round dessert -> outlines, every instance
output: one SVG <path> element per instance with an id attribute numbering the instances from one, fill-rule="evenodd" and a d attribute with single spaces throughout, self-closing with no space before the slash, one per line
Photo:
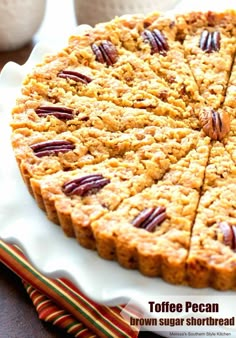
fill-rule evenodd
<path id="1" fill-rule="evenodd" d="M 60 225 L 66 235 L 73 237 L 84 247 L 97 250 L 98 254 L 105 259 L 116 260 L 125 268 L 138 269 L 146 276 L 159 276 L 169 283 L 190 285 L 197 288 L 210 286 L 220 290 L 236 289 L 236 141 L 236 11 L 228 10 L 220 13 L 210 12 L 194 12 L 170 16 L 159 13 L 118 17 L 110 22 L 99 24 L 79 35 L 70 36 L 67 47 L 54 54 L 48 55 L 25 77 L 21 93 L 12 112 L 12 144 L 21 174 L 31 193 L 50 220 Z"/>

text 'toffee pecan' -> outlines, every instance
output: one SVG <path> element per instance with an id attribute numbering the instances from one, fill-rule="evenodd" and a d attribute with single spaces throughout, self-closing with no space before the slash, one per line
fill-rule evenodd
<path id="1" fill-rule="evenodd" d="M 103 175 L 99 174 L 90 174 L 92 175 L 87 175 L 70 181 L 65 183 L 62 187 L 62 191 L 68 196 L 72 195 L 76 195 L 83 196 L 90 193 L 95 193 L 106 185 L 110 183 L 110 179 L 104 178 Z"/>
<path id="2" fill-rule="evenodd" d="M 90 77 L 84 74 L 80 73 L 76 71 L 66 70 L 64 70 L 58 73 L 58 77 L 68 79 L 75 80 L 73 81 L 84 83 L 82 84 L 87 84 L 91 82 L 93 80 Z"/>
<path id="3" fill-rule="evenodd" d="M 230 118 L 228 113 L 224 111 L 216 111 L 212 109 L 204 109 L 200 116 L 200 120 L 203 130 L 207 136 L 214 140 L 221 140 L 227 135 L 230 130 Z"/>
<path id="4" fill-rule="evenodd" d="M 210 53 L 221 50 L 220 49 L 220 32 L 216 31 L 212 32 L 205 30 L 201 33 L 200 41 L 199 45 L 202 50 L 207 53 Z"/>
<path id="5" fill-rule="evenodd" d="M 169 47 L 165 37 L 158 29 L 154 29 L 153 31 L 147 30 L 144 31 L 142 35 L 145 41 L 147 41 L 150 43 L 152 51 L 152 54 L 157 53 L 158 53 L 165 56 L 166 55 L 168 50 L 169 50 Z"/>
<path id="6" fill-rule="evenodd" d="M 111 66 L 117 61 L 118 57 L 118 53 L 116 47 L 109 41 L 103 41 L 99 44 L 93 43 L 91 47 L 93 52 L 96 57 L 96 60 L 101 63 L 105 63 L 109 66 Z"/>
<path id="7" fill-rule="evenodd" d="M 75 145 L 72 143 L 68 141 L 62 140 L 48 140 L 50 141 L 46 141 L 34 144 L 30 146 L 31 148 L 34 152 L 37 157 L 41 157 L 45 156 L 56 155 L 59 153 L 64 153 L 72 150 L 75 149 Z"/>
<path id="8" fill-rule="evenodd" d="M 73 109 L 68 108 L 64 107 L 50 106 L 42 106 L 35 109 L 36 114 L 40 117 L 46 117 L 52 115 L 57 118 L 61 120 L 69 120 L 73 118 Z"/>
<path id="9" fill-rule="evenodd" d="M 225 245 L 229 246 L 233 251 L 236 251 L 236 225 L 230 225 L 226 222 L 220 222 L 219 225 L 219 227 L 223 235 L 223 240 Z"/>
<path id="10" fill-rule="evenodd" d="M 142 228 L 150 232 L 154 231 L 155 227 L 161 224 L 166 218 L 166 208 L 164 207 L 150 207 L 152 208 L 147 208 L 138 214 L 132 222 L 132 225 L 138 228 Z"/>

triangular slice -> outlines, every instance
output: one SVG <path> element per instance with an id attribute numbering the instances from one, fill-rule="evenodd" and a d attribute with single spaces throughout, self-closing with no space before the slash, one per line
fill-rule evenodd
<path id="1" fill-rule="evenodd" d="M 122 48 L 119 49 L 125 54 L 129 55 L 128 64 L 124 62 L 123 67 L 132 66 L 134 72 L 138 74 L 137 79 L 141 79 L 140 83 L 137 83 L 137 88 L 145 86 L 145 80 L 147 84 L 145 91 L 149 92 L 175 107 L 184 109 L 182 117 L 188 117 L 190 120 L 197 116 L 197 110 L 202 102 L 196 83 L 186 59 L 182 44 L 176 40 L 177 28 L 173 17 L 162 15 L 151 15 L 144 18 L 142 23 L 135 24 L 135 20 L 131 20 L 132 24 L 129 24 L 128 18 L 121 18 L 115 22 L 122 27 L 122 30 L 116 30 L 115 32 L 117 39 L 123 48 L 131 53 L 124 52 Z M 150 76 L 149 83 L 141 74 L 146 70 L 148 74 L 148 68 L 156 75 L 152 82 Z M 101 26 L 100 31 L 104 34 L 106 29 L 111 30 L 112 22 Z M 161 107 L 157 106 L 156 109 L 152 107 L 150 108 L 161 116 Z M 112 66 L 116 69 L 116 63 Z M 136 61 L 134 55 L 136 55 Z"/>
<path id="2" fill-rule="evenodd" d="M 188 278 L 189 284 L 194 287 L 206 287 L 210 286 L 222 290 L 226 290 L 236 288 L 235 280 L 236 244 L 236 197 L 235 193 L 236 181 L 236 161 L 235 136 L 229 136 L 224 140 L 224 144 L 220 142 L 215 142 L 211 150 L 211 155 L 208 164 L 206 168 L 204 185 L 202 189 L 203 193 L 200 200 L 195 221 L 193 226 L 190 250 L 187 262 Z"/>
<path id="3" fill-rule="evenodd" d="M 66 235 L 71 236 L 76 235 L 81 244 L 87 247 L 91 245 L 91 239 L 84 235 L 89 233 L 90 224 L 93 219 L 110 210 L 116 209 L 122 200 L 137 193 L 153 183 L 153 180 L 146 172 L 138 157 L 134 155 L 127 160 L 112 158 L 95 165 L 87 165 L 80 169 L 72 170 L 68 172 L 59 171 L 55 174 L 46 176 L 40 179 L 31 179 L 31 185 L 35 199 L 40 207 L 45 210 L 49 219 L 56 223 L 60 224 Z M 83 236 L 77 234 L 79 227 L 73 229 L 72 224 L 73 212 L 79 214 L 82 218 L 79 225 L 83 228 Z"/>
<path id="4" fill-rule="evenodd" d="M 180 43 L 175 40 L 176 28 L 172 18 L 163 17 L 159 20 L 157 15 L 152 15 L 142 19 L 134 17 L 131 24 L 127 18 L 116 19 L 109 23 L 97 26 L 89 31 L 83 36 L 74 36 L 70 39 L 68 47 L 62 52 L 47 59 L 34 69 L 34 73 L 25 80 L 23 94 L 31 97 L 32 99 L 42 97 L 42 100 L 47 98 L 53 102 L 59 102 L 62 93 L 67 92 L 81 96 L 92 97 L 99 100 L 112 102 L 120 106 L 139 108 L 145 108 L 159 115 L 164 115 L 179 119 L 187 118 L 197 124 L 195 113 L 195 105 L 199 104 L 198 89 L 184 57 L 183 49 Z M 143 34 L 153 29 L 165 30 L 170 45 L 166 56 L 152 53 L 150 44 L 144 39 Z"/>
<path id="5" fill-rule="evenodd" d="M 25 128 L 17 129 L 12 136 L 12 143 L 17 161 L 24 179 L 30 190 L 30 177 L 38 178 L 62 170 L 67 171 L 82 167 L 86 165 L 99 163 L 109 158 L 116 157 L 122 157 L 129 158 L 129 154 L 137 153 L 143 165 L 149 174 L 159 179 L 160 172 L 164 174 L 169 165 L 183 156 L 191 149 L 195 147 L 198 139 L 199 132 L 186 128 L 180 128 L 158 127 L 150 126 L 150 127 L 131 129 L 123 133 L 119 132 L 110 132 L 95 128 L 81 128 L 72 132 L 66 132 L 59 134 L 52 132 L 42 132 L 32 131 Z"/>
<path id="6" fill-rule="evenodd" d="M 185 262 L 187 257 L 190 239 L 192 225 L 196 212 L 200 196 L 200 190 L 202 186 L 204 177 L 204 171 L 208 160 L 210 147 L 210 139 L 199 134 L 199 139 L 195 148 L 190 151 L 176 163 L 171 164 L 167 172 L 160 181 L 134 196 L 124 200 L 115 211 L 106 213 L 90 225 L 95 236 L 97 249 L 100 255 L 107 259 L 117 259 L 121 265 L 127 268 L 135 268 L 140 270 L 144 274 L 150 276 L 161 276 L 167 281 L 171 283 L 183 283 L 185 280 Z M 153 224 L 153 219 L 157 223 Z M 155 211 L 151 211 L 153 207 Z M 156 213 L 155 217 L 152 216 Z"/>
<path id="7" fill-rule="evenodd" d="M 234 63 L 229 80 L 228 87 L 226 92 L 225 103 L 224 101 L 225 108 L 229 113 L 232 118 L 235 119 L 236 115 L 236 58 L 235 56 Z M 236 129 L 234 125 L 233 130 L 234 128 L 234 132 L 236 132 Z"/>
<path id="8" fill-rule="evenodd" d="M 229 136 L 222 142 L 215 142 L 212 147 L 210 153 L 210 157 L 208 163 L 206 167 L 204 184 L 203 191 L 207 190 L 214 187 L 222 187 L 226 184 L 236 183 L 236 136 Z"/>
<path id="9" fill-rule="evenodd" d="M 177 20 L 179 29 L 179 39 L 183 41 L 186 57 L 199 88 L 199 90 L 205 101 L 205 104 L 215 109 L 219 107 L 223 104 L 236 49 L 236 38 L 233 34 L 235 19 L 235 15 L 234 10 L 222 13 L 215 13 L 211 12 L 201 13 L 193 13 L 177 16 Z"/>
<path id="10" fill-rule="evenodd" d="M 236 243 L 236 205 L 235 184 L 226 184 L 221 186 L 207 189 L 201 197 L 196 218 L 194 224 L 192 233 L 190 250 L 187 262 L 188 278 L 188 282 L 190 286 L 199 288 L 206 287 L 213 287 L 220 290 L 236 289 L 235 278 L 235 269 L 236 255 L 235 251 Z"/>
<path id="11" fill-rule="evenodd" d="M 148 65 L 156 74 L 157 78 L 161 78 L 163 82 L 165 82 L 168 89 L 166 90 L 167 101 L 175 106 L 180 105 L 178 106 L 185 105 L 185 112 L 183 116 L 193 117 L 198 115 L 198 109 L 203 102 L 199 94 L 197 85 L 185 56 L 185 52 L 181 42 L 177 41 L 178 29 L 174 17 L 165 16 L 163 15 L 146 25 L 140 33 L 136 43 L 135 50 L 132 51 Z"/>
<path id="12" fill-rule="evenodd" d="M 91 224 L 92 229 L 96 242 L 96 247 L 100 256 L 107 259 L 116 259 L 123 267 L 134 269 L 138 269 L 144 274 L 148 276 L 160 276 L 170 283 L 179 284 L 183 283 L 185 279 L 185 264 L 188 252 L 192 224 L 198 203 L 199 198 L 199 194 L 195 189 L 187 188 L 182 186 L 166 185 L 155 185 L 144 190 L 140 193 L 127 199 L 120 205 L 116 211 L 107 213 L 103 216 Z"/>
<path id="13" fill-rule="evenodd" d="M 202 189 L 203 183 L 205 176 L 205 170 L 208 163 L 211 149 L 211 145 L 209 137 L 205 137 L 200 134 L 198 142 L 195 148 L 191 150 L 183 157 L 175 163 L 171 164 L 168 170 L 161 180 L 158 183 L 158 185 L 178 185 L 198 190 Z"/>
<path id="14" fill-rule="evenodd" d="M 19 98 L 17 102 L 17 106 L 13 109 L 11 125 L 14 130 L 21 128 L 28 128 L 40 132 L 53 131 L 59 134 L 66 131 L 74 131 L 83 127 L 94 127 L 99 129 L 113 132 L 118 131 L 122 132 L 132 128 L 143 128 L 147 126 L 166 126 L 175 128 L 186 127 L 189 121 L 185 119 L 177 121 L 177 120 L 167 116 L 159 116 L 152 112 L 142 108 L 121 107 L 111 102 L 103 101 L 98 101 L 94 98 L 74 96 L 70 98 L 61 96 L 56 104 L 48 100 L 43 99 L 38 103 L 26 97 Z"/>
<path id="15" fill-rule="evenodd" d="M 116 209 L 124 199 L 144 189 L 163 177 L 171 164 L 175 163 L 182 157 L 186 156 L 190 151 L 198 146 L 200 133 L 196 132 L 190 133 L 189 129 L 180 129 L 160 128 L 156 130 L 153 126 L 144 131 L 140 130 L 136 143 L 137 148 L 135 152 L 131 149 L 125 153 L 123 157 L 111 158 L 100 162 L 94 165 L 85 165 L 83 168 L 70 171 L 63 172 L 63 157 L 53 160 L 58 161 L 57 168 L 58 173 L 48 175 L 47 170 L 42 170 L 50 159 L 46 158 L 33 165 L 32 161 L 24 161 L 24 176 L 27 176 L 28 183 L 40 207 L 46 209 L 49 219 L 60 222 L 66 233 L 72 234 L 71 223 L 72 204 L 75 208 L 72 214 L 81 214 L 84 202 L 77 199 L 76 195 L 69 198 L 65 196 L 62 190 L 62 184 L 75 178 L 93 174 L 102 174 L 106 179 L 109 178 L 110 183 L 105 186 L 99 194 L 100 200 L 97 199 L 95 195 L 92 195 L 90 204 L 96 203 L 97 211 L 101 209 L 106 211 Z M 82 243 L 81 236 L 83 239 L 85 233 L 91 232 L 89 217 L 89 215 L 85 224 L 81 223 L 75 225 L 78 240 Z M 142 145 L 143 133 L 153 135 L 154 139 L 150 137 L 146 138 L 150 144 Z M 80 162 L 76 163 L 78 168 Z"/>
<path id="16" fill-rule="evenodd" d="M 106 41 L 94 40 L 92 45 L 88 40 L 89 45 L 79 52 L 84 56 L 79 60 L 75 60 L 74 55 L 75 51 L 71 51 L 70 57 L 65 53 L 59 53 L 50 59 L 39 65 L 34 68 L 34 72 L 25 79 L 22 94 L 29 97 L 32 101 L 47 100 L 51 102 L 60 102 L 61 96 L 65 93 L 70 93 L 74 95 L 96 98 L 96 100 L 112 102 L 117 105 L 123 107 L 144 108 L 157 111 L 157 115 L 165 115 L 180 119 L 185 111 L 185 105 L 182 99 L 177 100 L 172 102 L 168 102 L 168 98 L 175 97 L 175 92 L 145 64 L 133 54 L 121 46 L 111 44 L 112 37 L 108 36 Z M 95 43 L 98 49 L 101 44 L 108 44 L 108 49 L 107 53 L 109 54 L 109 42 L 115 50 L 116 60 L 108 64 L 98 59 L 92 48 Z M 47 75 L 50 71 L 50 77 Z M 77 40 L 80 41 L 80 36 Z"/>

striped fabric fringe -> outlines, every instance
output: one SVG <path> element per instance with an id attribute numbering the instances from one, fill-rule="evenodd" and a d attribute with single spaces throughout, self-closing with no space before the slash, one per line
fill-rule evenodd
<path id="1" fill-rule="evenodd" d="M 23 280 L 22 281 L 25 288 L 35 307 L 39 317 L 39 319 L 52 324 L 58 327 L 67 331 L 67 332 L 75 337 L 84 338 L 96 338 L 97 336 L 93 333 L 81 323 L 80 323 L 70 314 L 66 311 L 61 309 L 52 301 L 47 297 L 35 289 L 28 283 Z"/>
<path id="2" fill-rule="evenodd" d="M 55 325 L 57 325 L 76 337 L 89 338 L 95 337 L 104 338 L 138 338 L 138 329 L 131 328 L 128 322 L 121 316 L 121 312 L 124 308 L 124 305 L 110 307 L 103 305 L 97 304 L 82 293 L 69 281 L 63 278 L 55 279 L 47 278 L 31 265 L 22 252 L 19 247 L 0 240 L 0 260 L 21 278 L 38 312 L 40 319 L 51 322 Z"/>

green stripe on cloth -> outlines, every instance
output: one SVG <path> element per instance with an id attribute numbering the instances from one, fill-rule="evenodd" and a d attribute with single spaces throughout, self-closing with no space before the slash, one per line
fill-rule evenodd
<path id="1" fill-rule="evenodd" d="M 107 323 L 107 319 L 108 317 L 110 324 L 111 322 L 114 328 L 120 327 L 119 328 L 121 337 L 125 337 L 122 335 L 126 330 L 127 324 L 126 322 L 120 314 L 123 309 L 123 306 L 121 306 L 109 307 L 100 305 L 92 301 L 82 294 L 78 295 L 79 294 L 76 295 L 80 297 L 81 302 L 83 302 L 84 308 L 88 309 L 89 312 L 90 310 L 91 315 L 98 320 L 101 314 L 106 321 Z M 71 282 L 64 279 L 61 279 L 57 281 L 57 282 L 65 286 L 67 290 L 70 290 L 73 294 L 73 292 L 77 293 L 75 288 L 75 292 L 74 290 L 74 286 Z"/>
<path id="2" fill-rule="evenodd" d="M 60 308 L 44 295 L 43 295 L 29 284 L 22 280 L 24 286 L 36 309 L 38 313 L 40 319 L 53 324 L 65 330 L 72 335 L 79 338 L 96 338 L 96 335 L 90 332 L 83 324 L 78 322 L 72 315 L 68 314 L 65 310 L 61 310 Z"/>
<path id="3" fill-rule="evenodd" d="M 92 336 L 83 336 L 83 338 L 94 337 L 97 335 L 100 337 L 118 337 L 135 338 L 138 336 L 138 332 L 133 330 L 120 314 L 123 306 L 109 307 L 95 303 L 84 295 L 69 281 L 63 278 L 54 280 L 44 276 L 29 263 L 19 248 L 13 245 L 0 241 L 0 260 L 7 265 L 24 280 L 34 288 L 38 290 L 55 303 L 53 304 L 59 306 L 58 312 L 62 308 L 69 314 L 75 318 L 78 322 L 83 324 L 85 328 L 91 331 Z M 46 307 L 45 303 L 41 302 L 40 295 L 37 295 L 36 300 L 45 306 L 44 311 Z M 57 319 L 60 324 L 60 313 Z M 70 324 L 68 324 L 70 330 L 72 330 Z M 47 305 L 47 299 L 44 300 Z"/>

